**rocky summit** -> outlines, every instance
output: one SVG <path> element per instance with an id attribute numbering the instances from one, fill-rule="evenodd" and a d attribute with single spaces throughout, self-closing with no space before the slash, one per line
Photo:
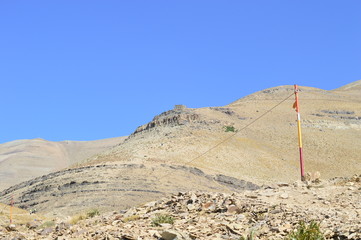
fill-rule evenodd
<path id="1" fill-rule="evenodd" d="M 255 191 L 245 191 L 241 193 L 226 193 L 182 192 L 128 209 L 99 214 L 95 209 L 83 215 L 75 216 L 67 221 L 55 218 L 49 221 L 34 220 L 23 225 L 0 227 L 0 238 L 5 239 L 102 239 L 145 240 L 147 239 L 170 240 L 214 239 L 219 240 L 230 239 L 284 239 L 298 228 L 302 222 L 308 223 L 313 221 L 318 224 L 325 239 L 361 239 L 361 175 L 350 178 L 337 178 L 326 181 L 315 180 L 308 182 L 296 182 L 292 184 L 280 183 L 265 186 Z"/>

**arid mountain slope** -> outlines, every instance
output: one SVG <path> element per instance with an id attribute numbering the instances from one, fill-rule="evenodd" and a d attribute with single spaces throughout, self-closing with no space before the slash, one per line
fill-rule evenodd
<path id="1" fill-rule="evenodd" d="M 261 183 L 269 181 L 293 181 L 299 179 L 299 159 L 296 120 L 296 113 L 292 108 L 294 101 L 293 86 L 281 86 L 264 90 L 242 98 L 224 107 L 209 107 L 196 109 L 182 108 L 168 111 L 157 116 L 149 123 L 140 127 L 122 144 L 93 158 L 92 162 L 118 161 L 144 163 L 151 162 L 162 162 L 193 166 L 212 173 L 220 173 L 254 182 Z M 311 172 L 319 171 L 323 177 L 328 178 L 355 174 L 361 172 L 361 99 L 360 80 L 335 90 L 329 91 L 308 87 L 300 87 L 299 97 L 300 101 L 306 171 Z M 234 133 L 225 131 L 226 126 L 233 126 L 238 132 L 232 137 Z M 277 108 L 271 109 L 278 104 Z"/>
<path id="2" fill-rule="evenodd" d="M 13 196 L 16 207 L 27 209 L 35 209 L 40 212 L 52 216 L 64 217 L 94 208 L 104 211 L 110 211 L 116 209 L 122 209 L 153 200 L 174 192 L 181 191 L 189 191 L 195 189 L 199 189 L 200 191 L 219 192 L 250 190 L 258 189 L 258 186 L 251 183 L 232 178 L 222 175 L 211 176 L 204 173 L 200 170 L 195 168 L 188 168 L 180 166 L 172 166 L 164 164 L 142 165 L 144 164 L 103 164 L 99 165 L 70 169 L 56 172 L 15 185 L 0 193 L 0 201 L 8 204 Z M 170 179 L 168 175 L 172 175 Z"/>
<path id="3" fill-rule="evenodd" d="M 63 169 L 71 165 L 88 158 L 95 154 L 106 150 L 122 142 L 124 138 L 113 138 L 95 141 L 86 141 L 82 142 L 78 141 L 72 141 L 52 142 L 41 139 L 23 140 L 19 140 L 6 143 L 0 145 L 0 190 L 4 189 L 18 183 L 55 171 Z"/>
<path id="4" fill-rule="evenodd" d="M 264 90 L 240 99 L 224 107 L 210 107 L 195 109 L 180 106 L 156 116 L 151 122 L 137 128 L 134 133 L 121 143 L 108 150 L 82 161 L 82 168 L 78 163 L 70 169 L 57 172 L 22 183 L 0 192 L 0 201 L 7 203 L 10 196 L 14 194 L 16 205 L 27 209 L 36 207 L 41 213 L 57 214 L 70 214 L 93 206 L 98 207 L 121 209 L 127 206 L 132 206 L 173 192 L 193 190 L 222 192 L 232 191 L 234 183 L 247 183 L 246 188 L 253 183 L 260 185 L 282 181 L 293 182 L 300 179 L 296 118 L 296 112 L 292 108 L 294 101 L 293 86 L 281 86 Z M 299 96 L 300 100 L 306 172 L 319 172 L 324 180 L 338 176 L 350 176 L 361 173 L 361 93 L 358 82 L 330 91 L 301 86 Z M 243 188 L 243 184 L 236 184 L 238 191 Z"/>

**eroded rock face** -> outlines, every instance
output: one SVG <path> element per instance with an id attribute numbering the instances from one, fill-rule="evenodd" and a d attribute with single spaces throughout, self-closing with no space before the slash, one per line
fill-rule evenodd
<path id="1" fill-rule="evenodd" d="M 348 120 L 352 122 L 353 121 L 361 120 L 361 116 L 357 116 L 354 111 L 346 110 L 321 110 L 320 113 L 315 113 L 311 114 L 314 115 L 318 117 L 327 117 L 342 120 Z"/>
<path id="2" fill-rule="evenodd" d="M 158 165 L 138 164 L 99 164 L 101 165 L 88 166 L 61 171 L 53 173 L 19 184 L 0 192 L 0 202 L 7 204 L 13 195 L 15 206 L 28 210 L 35 209 L 39 212 L 44 213 L 62 215 L 71 215 L 83 210 L 91 208 L 95 205 L 103 209 L 111 210 L 115 208 L 125 208 L 149 201 L 177 191 L 188 191 L 196 188 L 205 191 L 223 191 L 229 189 L 233 191 L 254 190 L 260 187 L 250 182 L 223 175 L 209 175 L 197 168 L 183 166 L 162 164 Z"/>
<path id="3" fill-rule="evenodd" d="M 177 126 L 184 125 L 188 123 L 194 122 L 200 119 L 200 116 L 190 109 L 183 109 L 181 110 L 170 110 L 163 113 L 154 117 L 152 121 L 147 124 L 138 127 L 132 135 L 158 127 L 163 126 Z"/>

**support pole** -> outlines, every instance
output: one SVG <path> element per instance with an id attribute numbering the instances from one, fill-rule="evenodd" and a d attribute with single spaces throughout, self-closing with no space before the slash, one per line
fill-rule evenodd
<path id="1" fill-rule="evenodd" d="M 12 224 L 13 220 L 13 207 L 14 203 L 13 196 L 11 197 L 10 208 L 10 224 Z"/>
<path id="2" fill-rule="evenodd" d="M 301 123 L 300 115 L 300 111 L 298 98 L 298 94 L 299 90 L 297 85 L 295 83 L 294 88 L 295 98 L 295 102 L 293 107 L 296 109 L 297 115 L 298 136 L 299 149 L 300 161 L 301 177 L 301 181 L 305 181 L 304 164 L 303 156 L 302 143 Z"/>

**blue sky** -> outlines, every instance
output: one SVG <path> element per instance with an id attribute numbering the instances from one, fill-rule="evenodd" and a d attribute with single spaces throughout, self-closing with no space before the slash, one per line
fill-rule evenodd
<path id="1" fill-rule="evenodd" d="M 0 143 L 18 139 L 41 138 L 53 141 L 70 140 L 90 140 L 129 135 L 138 126 L 150 121 L 155 115 L 172 108 L 176 104 L 184 104 L 190 107 L 222 106 L 251 93 L 271 87 L 295 83 L 330 90 L 360 79 L 361 53 L 361 2 L 356 0 L 342 1 L 323 0 L 295 1 L 286 0 L 224 1 L 201 0 L 163 1 L 93 1 L 89 0 L 19 1 L 0 1 L 0 68 L 1 94 Z"/>

